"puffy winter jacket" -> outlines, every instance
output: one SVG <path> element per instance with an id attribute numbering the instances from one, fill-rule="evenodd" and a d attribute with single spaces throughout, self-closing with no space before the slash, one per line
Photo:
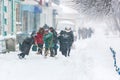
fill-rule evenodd
<path id="1" fill-rule="evenodd" d="M 21 51 L 22 52 L 28 55 L 31 47 L 32 45 L 33 43 L 34 45 L 34 38 L 32 37 L 27 37 L 23 42 L 20 49 Z"/>
<path id="2" fill-rule="evenodd" d="M 54 47 L 53 38 L 53 33 L 49 32 L 49 33 L 44 35 L 44 39 L 45 47 L 47 48 Z"/>
<path id="3" fill-rule="evenodd" d="M 71 46 L 74 40 L 74 36 L 72 31 L 68 32 L 64 31 L 61 31 L 60 34 L 59 39 L 60 43 L 65 44 L 70 44 L 70 46 Z"/>
<path id="4" fill-rule="evenodd" d="M 35 43 L 39 44 L 43 44 L 44 42 L 43 38 L 43 34 L 37 33 L 37 35 L 35 37 Z"/>

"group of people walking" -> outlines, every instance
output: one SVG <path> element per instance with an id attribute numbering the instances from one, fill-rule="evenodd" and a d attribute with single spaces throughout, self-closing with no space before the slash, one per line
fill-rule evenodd
<path id="1" fill-rule="evenodd" d="M 39 32 L 33 31 L 30 37 L 28 37 L 23 41 L 20 49 L 21 53 L 17 55 L 19 56 L 18 57 L 21 59 L 25 58 L 25 55 L 29 55 L 29 50 L 30 52 L 31 47 L 33 44 L 37 46 L 38 49 L 37 54 L 40 54 L 45 56 L 46 57 L 47 57 L 49 53 L 51 58 L 52 57 L 53 57 L 57 55 L 58 49 L 59 47 L 59 51 L 66 57 L 71 55 L 70 54 L 71 47 L 74 41 L 74 37 L 73 32 L 70 27 L 65 27 L 65 30 L 60 30 L 62 31 L 58 34 L 56 30 L 52 27 L 46 28 L 42 27 L 37 31 Z M 46 49 L 43 49 L 44 48 Z"/>
<path id="2" fill-rule="evenodd" d="M 86 28 L 82 27 L 84 28 L 79 28 L 78 31 L 78 38 L 81 39 L 86 39 L 91 37 L 93 32 L 92 28 Z"/>

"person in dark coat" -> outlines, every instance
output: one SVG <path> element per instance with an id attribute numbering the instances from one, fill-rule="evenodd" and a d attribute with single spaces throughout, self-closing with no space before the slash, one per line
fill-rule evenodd
<path id="1" fill-rule="evenodd" d="M 57 33 L 53 27 L 51 27 L 49 28 L 50 32 L 54 33 L 53 34 L 53 39 L 54 47 L 53 48 L 54 56 L 57 55 L 57 51 L 58 47 L 57 45 L 58 41 Z"/>
<path id="2" fill-rule="evenodd" d="M 94 31 L 90 28 L 89 27 L 87 32 L 88 34 L 88 38 L 90 38 L 93 32 Z"/>
<path id="3" fill-rule="evenodd" d="M 79 40 L 81 38 L 82 30 L 81 31 L 80 26 L 78 30 L 78 34 Z"/>
<path id="4" fill-rule="evenodd" d="M 74 37 L 73 32 L 70 27 L 66 27 L 64 31 L 62 30 L 60 33 L 60 35 L 58 39 L 59 39 L 60 45 L 60 50 L 62 53 L 62 55 L 66 56 L 64 57 L 70 56 L 71 47 L 74 41 Z"/>
<path id="5" fill-rule="evenodd" d="M 59 47 L 60 45 L 59 51 L 62 51 L 62 35 L 64 32 L 65 31 L 61 30 L 58 37 L 59 43 Z"/>
<path id="6" fill-rule="evenodd" d="M 30 47 L 31 49 L 32 44 L 34 44 L 34 38 L 36 34 L 36 33 L 37 32 L 33 31 L 30 37 L 25 38 L 21 46 L 21 52 L 23 53 L 18 54 L 19 59 L 21 59 L 25 58 L 25 55 L 29 55 Z"/>

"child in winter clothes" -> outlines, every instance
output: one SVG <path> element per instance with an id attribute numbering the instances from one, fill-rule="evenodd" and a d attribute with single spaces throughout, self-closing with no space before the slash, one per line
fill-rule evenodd
<path id="1" fill-rule="evenodd" d="M 19 59 L 22 59 L 26 56 L 24 55 L 29 55 L 30 47 L 31 49 L 32 44 L 34 44 L 34 38 L 36 34 L 34 30 L 31 35 L 31 37 L 27 37 L 23 42 L 21 46 L 21 52 L 23 53 L 18 54 Z"/>
<path id="2" fill-rule="evenodd" d="M 44 44 L 43 38 L 44 32 L 44 28 L 40 28 L 39 31 L 38 31 L 36 36 L 35 37 L 35 43 L 38 47 L 38 53 L 36 54 L 41 54 L 42 55 L 43 44 Z"/>
<path id="3" fill-rule="evenodd" d="M 53 33 L 48 31 L 50 30 L 49 29 L 45 29 L 44 39 L 45 47 L 45 56 L 49 55 L 48 54 L 49 49 L 50 51 L 50 56 L 53 57 L 54 56 L 53 49 L 54 46 L 53 41 Z"/>

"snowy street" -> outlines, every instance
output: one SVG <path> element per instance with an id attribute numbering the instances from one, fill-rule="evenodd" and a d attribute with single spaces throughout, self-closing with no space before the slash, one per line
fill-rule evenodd
<path id="1" fill-rule="evenodd" d="M 119 80 L 120 78 L 113 65 L 113 61 L 112 54 L 109 49 L 110 46 L 114 48 L 117 53 L 117 63 L 120 68 L 120 58 L 119 60 L 120 52 L 120 42 L 119 44 L 120 38 L 114 37 L 115 38 L 111 37 L 92 37 L 94 38 L 83 40 L 78 40 L 73 44 L 75 45 L 75 49 L 72 49 L 71 54 L 71 56 L 66 58 L 64 56 L 63 57 L 59 51 L 58 55 L 55 58 L 49 57 L 45 59 L 43 56 L 35 54 L 36 53 L 31 51 L 29 56 L 26 56 L 26 60 L 19 60 L 17 54 L 18 52 L 12 52 L 5 54 L 0 54 L 0 70 L 1 80 Z"/>
<path id="2" fill-rule="evenodd" d="M 0 80 L 120 80 L 120 0 L 0 0 Z M 68 55 L 70 51 L 70 56 Z"/>

